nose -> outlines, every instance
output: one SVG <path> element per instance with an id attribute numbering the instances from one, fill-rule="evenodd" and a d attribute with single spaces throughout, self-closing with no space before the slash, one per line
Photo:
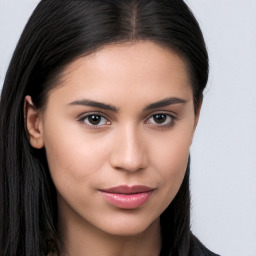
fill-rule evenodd
<path id="1" fill-rule="evenodd" d="M 147 168 L 148 161 L 145 142 L 141 133 L 136 128 L 128 127 L 124 127 L 121 131 L 117 132 L 113 141 L 110 158 L 110 164 L 114 169 L 127 171 L 128 172 L 134 172 Z"/>

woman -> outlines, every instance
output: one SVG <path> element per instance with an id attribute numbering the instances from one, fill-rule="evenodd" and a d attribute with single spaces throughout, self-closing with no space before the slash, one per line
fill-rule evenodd
<path id="1" fill-rule="evenodd" d="M 208 58 L 202 34 L 194 16 L 182 0 L 112 0 L 108 1 L 70 0 L 43 0 L 39 4 L 27 24 L 14 53 L 5 81 L 1 97 L 0 142 L 1 214 L 0 255 L 52 255 L 139 255 L 147 256 L 162 255 L 215 255 L 205 248 L 193 235 L 190 230 L 189 151 L 199 116 L 203 93 L 208 77 Z"/>

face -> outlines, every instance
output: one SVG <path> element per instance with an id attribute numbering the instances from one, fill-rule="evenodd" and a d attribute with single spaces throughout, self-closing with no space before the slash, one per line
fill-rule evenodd
<path id="1" fill-rule="evenodd" d="M 184 177 L 197 118 L 194 113 L 193 96 L 190 80 L 184 62 L 173 52 L 151 42 L 143 42 L 106 46 L 90 56 L 82 57 L 76 60 L 67 67 L 62 76 L 61 86 L 57 87 L 49 92 L 46 108 L 41 112 L 35 110 L 27 96 L 28 130 L 30 134 L 31 145 L 37 148 L 45 147 L 51 176 L 56 187 L 58 195 L 58 204 L 60 215 L 73 225 L 81 225 L 99 230 L 113 235 L 133 235 L 144 231 L 153 223 L 159 220 L 159 216 L 166 209 L 177 193 Z"/>

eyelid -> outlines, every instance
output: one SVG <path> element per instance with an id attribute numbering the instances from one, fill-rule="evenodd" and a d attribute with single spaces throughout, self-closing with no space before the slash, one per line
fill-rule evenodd
<path id="1" fill-rule="evenodd" d="M 93 129 L 97 129 L 105 127 L 106 125 L 110 125 L 111 123 L 111 122 L 107 116 L 107 115 L 101 112 L 97 111 L 90 111 L 92 112 L 88 112 L 81 114 L 77 117 L 77 121 L 82 122 L 84 123 L 82 124 L 88 127 Z M 85 123 L 84 120 L 88 117 L 93 115 L 97 115 L 107 120 L 108 124 L 100 125 L 92 125 L 94 124 L 90 125 Z"/>
<path id="2" fill-rule="evenodd" d="M 165 128 L 173 126 L 174 124 L 178 119 L 177 114 L 173 112 L 169 111 L 164 111 L 158 110 L 160 111 L 156 111 L 149 113 L 145 119 L 144 118 L 144 123 L 147 124 L 158 127 L 159 128 Z M 99 111 L 91 111 L 89 112 L 84 113 L 80 114 L 77 118 L 77 121 L 81 122 L 86 126 L 93 129 L 98 129 L 103 128 L 111 124 L 110 118 L 104 113 L 103 113 Z M 93 115 L 97 115 L 107 120 L 107 124 L 100 125 L 86 124 L 84 120 L 86 118 Z M 150 118 L 153 118 L 154 115 L 158 115 L 156 114 L 162 114 L 170 117 L 171 118 L 171 122 L 167 124 L 163 124 L 151 123 L 149 121 Z"/>
<path id="3" fill-rule="evenodd" d="M 149 114 L 146 118 L 144 122 L 147 124 L 149 124 L 155 126 L 159 128 L 163 128 L 172 127 L 178 119 L 177 114 L 173 112 L 167 111 L 163 111 L 159 110 L 161 111 L 155 111 Z M 154 123 L 156 124 L 151 124 L 147 121 L 151 118 L 154 118 L 152 117 L 159 114 L 162 114 L 170 117 L 171 118 L 171 122 L 167 124 L 160 124 Z"/>
<path id="4" fill-rule="evenodd" d="M 144 119 L 148 119 L 153 116 L 159 114 L 163 114 L 168 115 L 174 118 L 178 119 L 178 117 L 177 113 L 173 112 L 174 111 L 164 110 L 156 110 L 158 111 L 153 111 L 146 115 L 148 116 Z"/>

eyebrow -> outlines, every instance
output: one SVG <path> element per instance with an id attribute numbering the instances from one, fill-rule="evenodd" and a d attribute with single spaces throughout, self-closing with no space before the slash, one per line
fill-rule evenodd
<path id="1" fill-rule="evenodd" d="M 103 109 L 108 110 L 115 112 L 118 112 L 119 109 L 116 107 L 112 105 L 96 101 L 87 99 L 80 99 L 82 100 L 77 100 L 70 103 L 67 105 L 78 105 L 95 107 Z M 152 109 L 159 108 L 171 105 L 178 104 L 184 104 L 187 102 L 186 100 L 174 97 L 170 97 L 151 104 L 147 106 L 143 109 L 143 111 L 147 111 Z"/>
<path id="2" fill-rule="evenodd" d="M 145 111 L 157 108 L 165 107 L 166 106 L 177 104 L 185 104 L 187 101 L 186 100 L 174 97 L 170 97 L 172 98 L 167 98 L 151 104 L 145 107 L 144 110 Z"/>
<path id="3" fill-rule="evenodd" d="M 83 99 L 81 100 L 77 100 L 70 103 L 68 104 L 71 105 L 79 105 L 95 107 L 103 109 L 108 110 L 115 112 L 118 112 L 118 108 L 112 105 L 103 103 L 101 102 L 91 100 L 87 99 Z"/>

